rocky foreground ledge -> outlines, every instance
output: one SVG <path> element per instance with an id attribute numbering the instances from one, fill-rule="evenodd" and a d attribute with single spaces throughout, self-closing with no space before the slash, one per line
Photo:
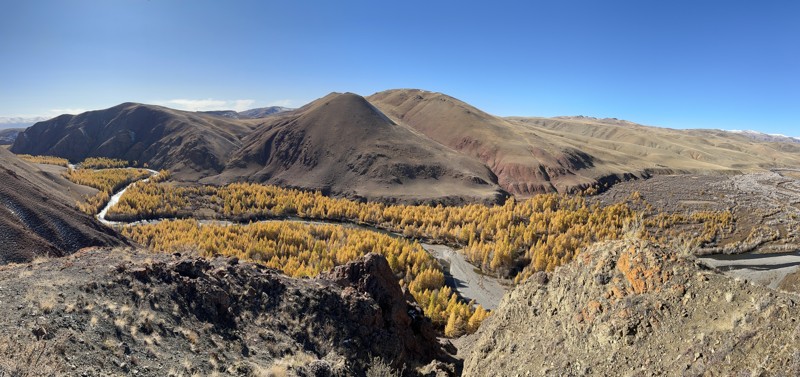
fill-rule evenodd
<path id="1" fill-rule="evenodd" d="M 369 255 L 314 279 L 294 279 L 258 265 L 227 258 L 209 260 L 188 256 L 159 254 L 127 249 L 92 249 L 66 257 L 43 260 L 33 264 L 0 266 L 0 375 L 73 375 L 82 376 L 137 375 L 141 376 L 218 375 L 361 376 L 377 365 L 405 370 L 406 375 L 448 376 L 459 372 L 455 361 L 442 349 L 431 326 L 414 304 L 408 302 L 383 256 Z"/>
<path id="2" fill-rule="evenodd" d="M 554 273 L 538 273 L 505 296 L 499 307 L 474 336 L 464 362 L 464 376 L 611 375 L 746 375 L 797 376 L 800 372 L 800 296 L 782 293 L 723 275 L 700 264 L 693 257 L 681 258 L 674 252 L 639 240 L 624 240 L 598 244 L 581 253 L 574 262 L 559 268 Z"/>

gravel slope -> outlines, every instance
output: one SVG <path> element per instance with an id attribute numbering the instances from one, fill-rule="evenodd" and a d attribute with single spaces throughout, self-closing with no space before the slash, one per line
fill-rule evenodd
<path id="1" fill-rule="evenodd" d="M 539 273 L 510 292 L 490 318 L 481 327 L 466 353 L 464 376 L 584 375 L 589 376 L 644 375 L 750 375 L 797 376 L 800 372 L 800 296 L 781 293 L 705 268 L 694 259 L 678 259 L 673 252 L 641 241 L 624 240 L 598 244 L 581 253 L 574 262 L 559 268 L 553 273 Z"/>

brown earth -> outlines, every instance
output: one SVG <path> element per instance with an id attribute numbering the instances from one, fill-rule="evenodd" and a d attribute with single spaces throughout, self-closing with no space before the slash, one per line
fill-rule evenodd
<path id="1" fill-rule="evenodd" d="M 792 142 L 776 143 L 760 142 L 744 135 L 714 130 L 677 130 L 644 126 L 622 120 L 579 117 L 535 118 L 512 117 L 502 118 L 488 114 L 447 95 L 420 90 L 404 89 L 379 92 L 367 98 L 397 123 L 406 124 L 434 140 L 481 161 L 495 173 L 502 188 L 517 196 L 525 196 L 545 192 L 568 192 L 599 184 L 610 184 L 634 178 L 645 178 L 657 174 L 759 170 L 776 167 L 800 165 L 800 144 Z"/>
<path id="2" fill-rule="evenodd" d="M 577 257 L 575 261 L 550 273 L 538 273 L 505 296 L 499 307 L 479 329 L 465 353 L 464 376 L 589 375 L 757 375 L 794 376 L 800 373 L 800 297 L 775 291 L 727 276 L 698 264 L 692 256 L 678 257 L 675 252 L 641 241 L 628 239 L 594 245 Z"/>
<path id="3" fill-rule="evenodd" d="M 646 180 L 631 181 L 618 184 L 599 195 L 591 197 L 590 201 L 606 205 L 621 202 L 636 192 L 645 201 L 635 209 L 645 211 L 644 204 L 651 205 L 654 213 L 679 214 L 688 214 L 705 211 L 730 211 L 734 219 L 733 228 L 719 235 L 715 241 L 696 250 L 698 254 L 714 254 L 718 253 L 733 254 L 748 252 L 768 253 L 796 251 L 800 241 L 800 179 L 792 169 L 732 175 L 697 174 L 656 176 Z M 692 233 L 702 230 L 701 224 L 676 230 Z"/>
<path id="4" fill-rule="evenodd" d="M 155 376 L 218 375 L 251 376 L 362 376 L 379 361 L 396 370 L 405 367 L 406 375 L 455 375 L 458 367 L 434 337 L 432 327 L 416 306 L 407 302 L 385 258 L 372 254 L 315 279 L 294 279 L 258 265 L 225 258 L 206 259 L 119 248 L 89 250 L 66 257 L 41 261 L 31 264 L 0 267 L 0 299 L 5 309 L 0 317 L 0 375 L 55 375 L 98 376 L 121 375 Z"/>
<path id="5" fill-rule="evenodd" d="M 643 126 L 627 121 L 581 117 L 535 118 L 493 116 L 445 94 L 409 89 L 379 92 L 365 99 L 357 95 L 334 93 L 296 110 L 274 113 L 265 118 L 247 119 L 248 114 L 229 111 L 202 113 L 185 112 L 157 106 L 126 103 L 109 109 L 59 117 L 35 125 L 22 132 L 10 150 L 16 153 L 49 154 L 79 160 L 92 155 L 132 160 L 173 171 L 175 179 L 188 182 L 227 183 L 236 179 L 318 190 L 337 195 L 386 201 L 454 203 L 501 200 L 506 192 L 521 197 L 548 192 L 577 192 L 592 186 L 604 187 L 618 182 L 664 174 L 730 174 L 800 167 L 800 143 L 769 139 L 765 142 L 748 135 L 715 130 L 680 130 Z M 255 110 L 251 116 L 263 115 Z"/>
<path id="6" fill-rule="evenodd" d="M 36 165 L 23 161 L 4 149 L 0 149 L 0 214 L 0 264 L 27 262 L 39 256 L 61 256 L 73 253 L 82 248 L 93 246 L 109 246 L 120 245 L 126 242 L 113 230 L 101 225 L 91 217 L 75 209 L 76 198 L 84 189 L 67 181 L 57 173 L 51 172 L 49 166 L 43 169 Z"/>
<path id="7" fill-rule="evenodd" d="M 798 270 L 786 276 L 779 284 L 778 288 L 785 291 L 800 294 L 800 270 Z"/>
<path id="8" fill-rule="evenodd" d="M 244 140 L 243 148 L 234 153 L 223 174 L 208 181 L 220 183 L 243 180 L 319 190 L 323 192 L 373 200 L 412 202 L 433 200 L 448 203 L 467 201 L 496 202 L 504 197 L 491 171 L 477 161 L 457 153 L 392 121 L 362 97 L 351 93 L 333 93 L 287 115 L 272 117 Z"/>
<path id="9" fill-rule="evenodd" d="M 73 162 L 81 161 L 87 157 L 106 157 L 146 163 L 152 168 L 170 170 L 177 179 L 194 180 L 207 175 L 221 172 L 231 153 L 241 145 L 241 139 L 253 129 L 255 121 L 243 120 L 233 120 L 208 114 L 180 111 L 159 106 L 130 103 L 124 103 L 108 109 L 88 112 L 77 115 L 64 115 L 33 125 L 19 135 L 11 148 L 11 152 L 38 155 L 52 155 L 66 158 Z"/>
<path id="10" fill-rule="evenodd" d="M 0 166 L 7 171 L 12 171 L 19 176 L 23 177 L 27 181 L 48 193 L 60 201 L 66 203 L 74 203 L 81 200 L 84 200 L 86 196 L 93 196 L 99 190 L 86 186 L 79 185 L 70 181 L 63 176 L 67 169 L 66 167 L 53 165 L 31 163 L 21 159 L 4 148 L 0 148 Z"/>

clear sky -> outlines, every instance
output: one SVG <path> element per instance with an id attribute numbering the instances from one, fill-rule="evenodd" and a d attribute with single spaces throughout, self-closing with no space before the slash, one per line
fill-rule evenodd
<path id="1" fill-rule="evenodd" d="M 496 115 L 546 116 L 579 115 L 620 118 L 646 124 L 677 128 L 751 129 L 800 137 L 800 1 L 647 1 L 454 1 L 337 1 L 71 0 L 0 0 L 0 116 L 52 116 L 60 113 L 106 108 L 129 100 L 195 110 L 259 107 L 269 105 L 299 106 L 333 91 L 349 91 L 364 95 L 391 88 L 419 88 L 449 94 Z"/>

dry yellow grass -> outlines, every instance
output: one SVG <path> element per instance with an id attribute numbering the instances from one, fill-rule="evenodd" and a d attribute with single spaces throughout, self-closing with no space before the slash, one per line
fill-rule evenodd
<path id="1" fill-rule="evenodd" d="M 756 142 L 742 135 L 714 130 L 678 130 L 644 126 L 620 120 L 577 117 L 546 118 L 498 117 L 481 111 L 468 104 L 443 94 L 419 90 L 404 89 L 378 92 L 367 99 L 401 126 L 409 127 L 438 142 L 481 161 L 497 175 L 499 185 L 511 193 L 523 197 L 538 193 L 554 191 L 563 192 L 592 185 L 602 178 L 642 177 L 650 174 L 676 172 L 722 173 L 734 171 L 759 170 L 781 166 L 800 167 L 800 145 Z"/>

